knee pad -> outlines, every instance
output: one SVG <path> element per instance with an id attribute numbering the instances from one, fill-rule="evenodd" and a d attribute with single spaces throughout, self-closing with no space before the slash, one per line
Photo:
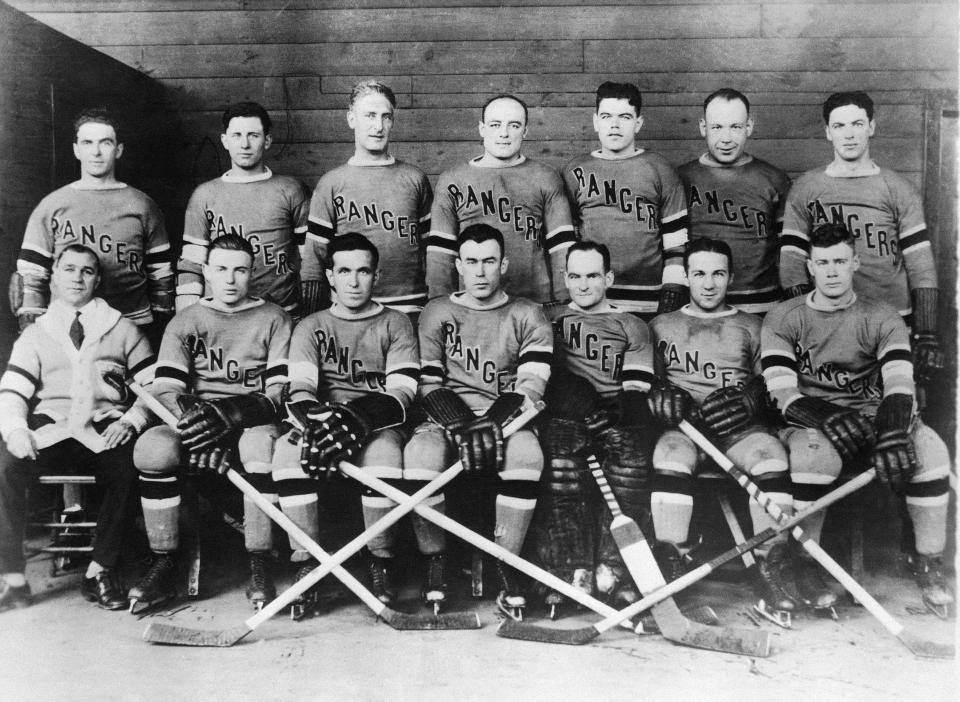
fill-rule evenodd
<path id="1" fill-rule="evenodd" d="M 653 466 L 655 470 L 684 474 L 692 476 L 698 461 L 697 449 L 692 441 L 680 431 L 668 430 L 661 435 L 656 444 L 653 453 Z"/>
<path id="2" fill-rule="evenodd" d="M 732 445 L 726 453 L 735 464 L 741 467 L 750 475 L 754 477 L 762 477 L 771 473 L 786 473 L 788 469 L 788 458 L 786 449 L 776 437 L 760 431 L 749 434 Z"/>
<path id="3" fill-rule="evenodd" d="M 950 471 L 950 458 L 946 444 L 932 428 L 918 421 L 911 435 L 917 460 L 917 469 L 910 481 L 912 483 L 927 482 L 948 479 Z"/>
<path id="4" fill-rule="evenodd" d="M 517 432 L 505 440 L 504 466 L 500 473 L 500 479 L 507 480 L 539 481 L 544 465 L 544 456 L 537 437 L 531 430 L 524 429 Z"/>
<path id="5" fill-rule="evenodd" d="M 357 465 L 364 468 L 366 472 L 385 480 L 396 480 L 404 477 L 403 449 L 404 435 L 399 430 L 391 428 L 376 432 L 369 440 L 357 458 Z M 429 480 L 436 476 L 436 472 L 423 472 L 416 465 L 409 479 L 420 480 Z"/>
<path id="6" fill-rule="evenodd" d="M 831 483 L 840 475 L 842 467 L 842 459 L 827 437 L 817 429 L 809 428 L 790 427 L 780 432 L 780 439 L 787 445 L 789 460 L 789 468 L 792 481 L 796 483 L 815 485 L 826 485 Z"/>
<path id="7" fill-rule="evenodd" d="M 306 478 L 308 477 L 300 467 L 301 448 L 298 441 L 290 442 L 291 438 L 299 437 L 293 432 L 289 432 L 276 440 L 274 444 L 271 470 L 275 481 Z"/>
<path id="8" fill-rule="evenodd" d="M 163 475 L 172 473 L 178 470 L 181 460 L 181 445 L 178 433 L 173 429 L 164 425 L 150 428 L 138 438 L 134 447 L 133 456 L 134 465 L 142 473 L 153 475 Z"/>
<path id="9" fill-rule="evenodd" d="M 432 476 L 448 468 L 454 461 L 457 455 L 452 444 L 447 438 L 443 428 L 433 422 L 426 422 L 416 428 L 413 435 L 402 452 L 402 464 L 405 473 L 409 473 L 411 479 L 417 479 L 416 475 L 428 475 Z"/>
<path id="10" fill-rule="evenodd" d="M 272 424 L 258 426 L 247 429 L 242 433 L 238 442 L 238 452 L 240 460 L 247 472 L 262 473 L 270 472 L 271 468 L 275 444 L 280 434 L 280 425 Z"/>

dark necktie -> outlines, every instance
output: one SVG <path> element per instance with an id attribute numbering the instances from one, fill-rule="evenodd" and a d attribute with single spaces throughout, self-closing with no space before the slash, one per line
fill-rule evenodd
<path id="1" fill-rule="evenodd" d="M 80 313 L 78 310 L 69 330 L 69 336 L 75 347 L 79 350 L 84 340 L 84 332 L 83 327 L 80 321 Z"/>

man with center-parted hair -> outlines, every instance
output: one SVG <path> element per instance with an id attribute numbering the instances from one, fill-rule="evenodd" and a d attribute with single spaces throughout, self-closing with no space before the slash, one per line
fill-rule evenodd
<path id="1" fill-rule="evenodd" d="M 800 442 L 822 444 L 829 451 L 801 471 L 795 462 L 795 441 L 789 440 L 795 506 L 801 510 L 827 492 L 844 467 L 858 471 L 869 465 L 905 504 L 915 534 L 906 560 L 920 588 L 925 604 L 938 615 L 946 616 L 954 603 L 942 571 L 942 553 L 946 544 L 950 460 L 945 443 L 917 416 L 909 334 L 896 310 L 885 302 L 860 296 L 853 288 L 860 262 L 859 243 L 843 224 L 826 223 L 814 228 L 810 233 L 807 269 L 814 283 L 814 291 L 777 305 L 765 318 L 762 333 L 762 359 L 767 386 L 785 420 L 792 426 L 784 434 L 813 436 Z M 825 517 L 822 511 L 804 521 L 803 530 L 811 537 L 818 540 Z"/>
<path id="2" fill-rule="evenodd" d="M 213 240 L 202 271 L 212 295 L 177 313 L 166 329 L 158 356 L 152 392 L 179 420 L 176 430 L 164 424 L 146 431 L 136 444 L 133 460 L 140 473 L 141 500 L 150 549 L 155 553 L 150 567 L 129 594 L 132 612 L 174 597 L 175 554 L 179 546 L 180 475 L 184 471 L 213 471 L 223 473 L 239 459 L 250 483 L 273 502 L 278 499 L 271 475 L 274 442 L 281 432 L 278 415 L 282 392 L 287 380 L 287 356 L 291 332 L 291 318 L 277 305 L 249 294 L 256 259 L 251 243 L 238 235 L 226 234 Z M 243 501 L 245 543 L 252 577 L 246 595 L 258 608 L 275 596 L 269 561 L 272 544 L 272 521 L 247 497 Z"/>
<path id="3" fill-rule="evenodd" d="M 326 249 L 327 280 L 336 297 L 331 308 L 307 316 L 296 326 L 291 343 L 289 416 L 296 429 L 278 442 L 274 458 L 274 476 L 283 510 L 314 539 L 318 540 L 317 483 L 304 477 L 303 464 L 312 478 L 328 478 L 341 460 L 353 461 L 378 478 L 399 484 L 412 494 L 437 474 L 418 460 L 405 465 L 402 451 L 410 433 L 406 425 L 408 410 L 416 394 L 421 373 L 416 334 L 407 315 L 376 302 L 372 296 L 380 273 L 378 249 L 363 235 L 353 232 L 334 237 Z M 439 608 L 446 598 L 445 531 L 413 514 L 417 544 L 426 561 L 422 595 L 425 602 Z M 370 556 L 368 563 L 373 593 L 388 605 L 397 599 L 396 528 L 379 535 L 367 545 Z M 393 501 L 367 490 L 360 499 L 365 524 L 370 527 L 397 505 Z M 294 550 L 294 560 L 303 560 L 300 578 L 316 565 L 303 550 Z M 445 499 L 441 492 L 424 501 L 443 512 Z M 314 599 L 312 591 L 304 605 L 309 606 Z"/>
<path id="4" fill-rule="evenodd" d="M 228 107 L 222 115 L 221 145 L 230 154 L 231 168 L 220 177 L 203 183 L 195 189 L 188 203 L 185 215 L 182 252 L 177 266 L 176 307 L 178 312 L 206 295 L 203 269 L 212 241 L 225 234 L 240 235 L 251 244 L 254 254 L 250 283 L 250 293 L 278 305 L 289 314 L 297 315 L 300 296 L 300 251 L 307 229 L 309 198 L 301 183 L 292 177 L 274 174 L 263 160 L 272 144 L 271 120 L 266 110 L 255 102 L 240 102 Z"/>
<path id="5" fill-rule="evenodd" d="M 497 544 L 518 555 L 523 545 L 537 501 L 538 482 L 543 465 L 543 455 L 533 430 L 523 428 L 504 440 L 501 429 L 513 415 L 541 399 L 549 377 L 553 346 L 552 331 L 540 305 L 526 299 L 507 295 L 501 286 L 510 261 L 504 256 L 504 236 L 488 224 L 473 224 L 460 232 L 456 267 L 464 282 L 464 290 L 429 302 L 419 321 L 421 370 L 420 405 L 431 420 L 417 427 L 404 452 L 404 465 L 436 473 L 452 465 L 457 449 L 467 472 L 485 472 L 496 484 L 494 537 Z M 526 600 L 514 570 L 498 560 L 499 591 L 498 606 L 510 616 L 521 616 Z"/>
<path id="6" fill-rule="evenodd" d="M 710 94 L 703 102 L 703 115 L 699 121 L 700 132 L 706 142 L 708 152 L 678 168 L 678 174 L 684 183 L 690 222 L 690 236 L 721 239 L 730 245 L 733 255 L 727 302 L 746 312 L 764 314 L 781 299 L 777 268 L 784 202 L 791 182 L 783 171 L 745 151 L 748 139 L 755 128 L 749 101 L 743 93 L 730 88 L 722 88 Z"/>
<path id="7" fill-rule="evenodd" d="M 510 273 L 502 280 L 504 291 L 542 303 L 564 300 L 565 292 L 562 278 L 563 250 L 576 240 L 562 180 L 555 170 L 525 157 L 520 151 L 527 133 L 528 109 L 524 102 L 513 95 L 499 95 L 488 100 L 482 108 L 479 132 L 483 139 L 484 155 L 440 174 L 431 213 L 431 229 L 427 244 L 427 281 L 430 298 L 445 297 L 459 288 L 456 263 L 460 234 L 468 226 L 480 223 L 492 226 L 501 232 L 505 243 L 504 258 L 510 259 Z"/>
<path id="8" fill-rule="evenodd" d="M 574 159 L 561 170 L 581 238 L 605 243 L 610 248 L 616 280 L 609 292 L 610 300 L 623 309 L 648 316 L 678 308 L 686 297 L 681 259 L 688 228 L 687 208 L 682 185 L 672 166 L 660 155 L 636 146 L 636 136 L 643 125 L 640 90 L 633 84 L 605 82 L 597 90 L 593 125 L 600 142 L 600 149 Z"/>
<path id="9" fill-rule="evenodd" d="M 326 286 L 326 280 L 320 273 L 327 256 L 326 249 L 335 238 L 353 232 L 361 233 L 376 245 L 383 260 L 373 298 L 376 302 L 416 316 L 427 302 L 425 274 L 425 241 L 430 229 L 431 187 L 426 175 L 417 167 L 394 158 L 389 151 L 390 137 L 397 111 L 396 97 L 390 87 L 379 81 L 368 80 L 357 83 L 352 89 L 347 121 L 354 133 L 355 152 L 348 162 L 324 174 L 317 183 L 311 199 L 306 248 L 301 273 L 303 283 L 305 312 L 318 310 L 329 297 L 329 290 L 315 290 L 318 285 Z"/>

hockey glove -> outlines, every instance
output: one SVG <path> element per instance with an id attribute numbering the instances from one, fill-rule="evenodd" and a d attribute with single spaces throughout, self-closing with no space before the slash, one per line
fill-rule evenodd
<path id="1" fill-rule="evenodd" d="M 820 429 L 838 452 L 845 463 L 853 461 L 871 448 L 875 442 L 875 434 L 869 420 L 856 410 L 840 406 L 818 398 L 806 396 L 797 399 L 788 405 L 783 415 L 787 421 L 802 426 Z"/>
<path id="2" fill-rule="evenodd" d="M 695 404 L 690 394 L 684 389 L 666 382 L 652 386 L 647 398 L 650 411 L 654 419 L 668 427 L 675 427 L 682 421 L 691 417 L 696 411 Z"/>
<path id="3" fill-rule="evenodd" d="M 703 420 L 710 429 L 721 436 L 730 436 L 760 421 L 761 416 L 769 405 L 765 383 L 761 376 L 754 376 L 742 387 L 727 387 L 718 389 L 707 396 L 701 406 L 700 411 Z"/>
<path id="4" fill-rule="evenodd" d="M 214 446 L 203 450 L 189 452 L 188 473 L 195 473 L 210 470 L 222 475 L 234 466 L 235 450 L 231 447 Z"/>
<path id="5" fill-rule="evenodd" d="M 930 381 L 944 366 L 944 356 L 937 332 L 937 323 L 939 292 L 937 288 L 916 288 L 911 291 L 911 295 L 915 333 L 913 339 L 914 361 L 915 371 L 917 379 L 921 381 Z"/>
<path id="6" fill-rule="evenodd" d="M 456 393 L 448 388 L 437 388 L 422 399 L 422 407 L 428 416 L 443 427 L 458 446 L 463 467 L 467 472 L 477 472 L 482 470 L 499 471 L 502 466 L 504 457 L 504 444 L 501 425 L 496 419 L 504 414 L 509 418 L 508 404 L 514 404 L 517 397 L 522 405 L 523 396 L 516 393 L 508 393 L 500 397 L 483 416 L 477 416 Z"/>
<path id="7" fill-rule="evenodd" d="M 678 309 L 688 302 L 689 298 L 689 291 L 687 287 L 682 285 L 668 283 L 662 285 L 659 296 L 657 314 L 664 314 Z"/>
<path id="8" fill-rule="evenodd" d="M 241 429 L 264 424 L 276 421 L 276 406 L 267 396 L 260 393 L 245 394 L 208 400 L 196 400 L 194 404 L 185 410 L 177 425 L 183 445 L 190 451 L 198 451 L 212 447 L 227 438 L 237 435 Z"/>
<path id="9" fill-rule="evenodd" d="M 913 396 L 899 393 L 886 396 L 879 406 L 876 418 L 876 429 L 878 440 L 870 457 L 871 467 L 875 469 L 879 479 L 886 484 L 896 493 L 902 495 L 907 484 L 918 467 L 913 443 L 910 438 L 910 427 L 913 417 Z"/>

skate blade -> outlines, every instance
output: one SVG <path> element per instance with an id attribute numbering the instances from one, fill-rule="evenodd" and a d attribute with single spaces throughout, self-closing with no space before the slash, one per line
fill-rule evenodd
<path id="1" fill-rule="evenodd" d="M 523 622 L 523 607 L 516 606 L 512 606 L 498 598 L 497 603 L 498 610 L 509 619 L 518 622 Z"/>
<path id="2" fill-rule="evenodd" d="M 551 604 L 550 607 L 548 616 L 551 621 L 555 621 L 558 617 L 559 613 L 559 604 Z"/>
<path id="3" fill-rule="evenodd" d="M 151 601 L 143 601 L 131 597 L 128 612 L 135 616 L 142 616 L 150 613 L 160 608 L 164 604 L 174 599 L 174 596 L 170 596 Z"/>
<path id="4" fill-rule="evenodd" d="M 943 621 L 949 621 L 953 618 L 950 604 L 938 605 L 930 602 L 924 601 L 924 605 L 927 610 Z"/>
<path id="5" fill-rule="evenodd" d="M 790 612 L 772 609 L 768 607 L 764 600 L 762 600 L 753 606 L 753 611 L 778 626 L 785 629 L 792 629 L 792 617 Z"/>

